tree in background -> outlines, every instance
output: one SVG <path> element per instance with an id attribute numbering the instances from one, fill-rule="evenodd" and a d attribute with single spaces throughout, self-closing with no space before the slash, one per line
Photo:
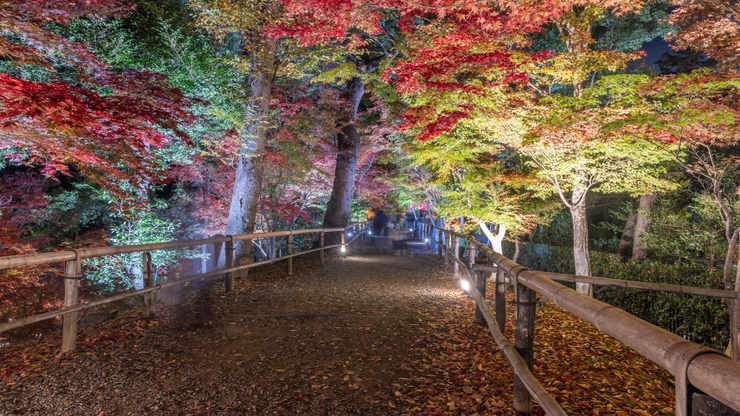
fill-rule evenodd
<path id="1" fill-rule="evenodd" d="M 297 40 L 302 46 L 324 48 L 344 51 L 341 55 L 335 54 L 335 62 L 326 61 L 321 64 L 329 70 L 318 79 L 340 85 L 340 98 L 345 107 L 338 113 L 336 143 L 337 151 L 332 192 L 327 204 L 323 224 L 325 228 L 345 227 L 349 221 L 354 193 L 361 139 L 358 129 L 358 112 L 365 93 L 368 76 L 376 72 L 394 44 L 392 30 L 387 26 L 388 18 L 386 11 L 367 2 L 312 0 L 307 1 L 282 0 L 286 18 L 272 26 L 273 36 L 286 36 Z"/>
<path id="2" fill-rule="evenodd" d="M 590 275 L 590 267 L 587 210 L 589 192 L 597 189 L 601 192 L 625 192 L 639 195 L 669 186 L 659 178 L 666 171 L 660 153 L 646 154 L 637 150 L 631 138 L 600 137 L 601 125 L 637 103 L 630 89 L 637 81 L 627 76 L 607 76 L 606 74 L 625 70 L 629 62 L 640 57 L 639 47 L 660 33 L 643 29 L 665 15 L 658 6 L 621 2 L 610 8 L 595 2 L 587 5 L 573 7 L 554 23 L 564 50 L 545 64 L 532 68 L 533 81 L 531 85 L 539 99 L 531 121 L 534 125 L 522 149 L 540 169 L 540 175 L 551 183 L 552 188 L 571 213 L 573 226 L 575 273 L 579 275 Z M 592 295 L 591 284 L 577 283 L 577 291 Z"/>
<path id="3" fill-rule="evenodd" d="M 740 229 L 735 220 L 737 213 L 737 184 L 740 165 L 737 153 L 740 137 L 737 122 L 740 118 L 740 75 L 737 70 L 737 35 L 740 31 L 740 10 L 734 2 L 696 1 L 673 1 L 677 7 L 670 17 L 679 27 L 672 37 L 680 47 L 691 46 L 717 60 L 715 69 L 703 68 L 687 74 L 660 76 L 642 86 L 638 91 L 650 105 L 625 114 L 624 119 L 617 122 L 615 126 L 639 131 L 649 139 L 647 143 L 673 157 L 695 184 L 714 200 L 724 231 L 727 248 L 723 271 L 723 283 L 726 290 L 740 290 L 740 271 L 732 281 L 734 259 L 737 254 Z M 731 354 L 734 360 L 740 360 L 740 309 L 735 302 L 731 302 Z"/>
<path id="4" fill-rule="evenodd" d="M 667 38 L 674 41 L 677 48 L 687 50 L 697 50 L 720 63 L 721 69 L 726 70 L 736 69 L 740 63 L 740 54 L 738 50 L 740 43 L 740 35 L 738 19 L 740 15 L 740 4 L 735 0 L 670 0 L 671 5 L 675 7 L 670 16 L 670 21 L 679 28 Z"/>
<path id="5" fill-rule="evenodd" d="M 248 116 L 239 132 L 240 142 L 235 176 L 226 228 L 226 234 L 239 234 L 250 233 L 254 230 L 260 193 L 262 186 L 271 94 L 279 58 L 278 39 L 270 36 L 263 30 L 263 26 L 281 17 L 280 3 L 276 0 L 262 0 L 246 2 L 198 0 L 189 4 L 198 14 L 197 23 L 215 37 L 232 45 L 235 63 L 248 75 L 249 93 L 248 98 Z M 250 248 L 248 243 L 235 245 L 235 257 L 241 261 L 247 261 Z"/>

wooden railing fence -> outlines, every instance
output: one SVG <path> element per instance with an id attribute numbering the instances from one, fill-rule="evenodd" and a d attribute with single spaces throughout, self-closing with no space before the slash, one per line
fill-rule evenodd
<path id="1" fill-rule="evenodd" d="M 15 256 L 0 257 L 0 270 L 61 262 L 65 262 L 64 285 L 64 308 L 19 319 L 0 325 L 0 333 L 59 316 L 63 316 L 62 342 L 61 352 L 75 350 L 76 344 L 78 315 L 80 311 L 127 298 L 132 296 L 143 295 L 146 313 L 149 317 L 155 313 L 155 305 L 154 292 L 195 280 L 219 277 L 223 276 L 226 293 L 233 290 L 236 273 L 282 260 L 287 260 L 287 275 L 293 275 L 293 258 L 319 251 L 321 264 L 325 259 L 325 249 L 340 248 L 341 252 L 345 252 L 346 246 L 363 236 L 367 228 L 367 223 L 359 223 L 343 228 L 310 229 L 264 233 L 218 236 L 198 240 L 176 241 L 130 246 L 114 246 Z M 140 289 L 81 304 L 79 298 L 80 281 L 84 279 L 82 266 L 85 259 L 129 253 L 142 253 L 142 268 L 145 287 Z M 223 268 L 154 285 L 151 251 L 190 247 L 200 245 L 213 245 L 214 257 L 218 258 L 223 248 L 225 260 Z M 234 242 L 287 236 L 286 256 L 238 266 L 234 257 Z M 293 237 L 301 234 L 319 234 L 319 247 L 293 254 Z M 341 233 L 340 244 L 325 246 L 325 237 L 327 233 Z M 345 237 L 351 233 L 352 238 L 348 242 Z"/>
<path id="2" fill-rule="evenodd" d="M 527 415 L 532 413 L 532 398 L 536 400 L 548 415 L 566 415 L 561 407 L 533 376 L 534 325 L 536 314 L 536 295 L 540 294 L 565 310 L 613 337 L 663 368 L 675 377 L 676 416 L 692 415 L 692 398 L 694 393 L 701 392 L 740 412 L 740 365 L 719 351 L 688 341 L 681 337 L 638 318 L 620 309 L 579 293 L 554 281 L 555 279 L 572 282 L 576 281 L 729 298 L 736 298 L 736 292 L 672 285 L 654 284 L 602 278 L 544 273 L 530 270 L 495 252 L 471 236 L 426 224 L 424 233 L 437 241 L 438 255 L 445 258 L 445 264 L 453 263 L 456 274 L 461 270 L 472 286 L 468 294 L 476 301 L 476 322 L 487 325 L 493 337 L 514 369 L 513 407 L 518 414 Z M 503 335 L 506 319 L 505 282 L 507 275 L 515 285 L 515 333 L 513 346 Z M 492 315 L 489 301 L 485 301 L 487 276 L 495 270 L 495 307 Z M 476 265 L 474 261 L 479 250 L 496 267 Z M 460 243 L 463 239 L 467 241 L 468 255 L 466 260 L 461 260 Z"/>

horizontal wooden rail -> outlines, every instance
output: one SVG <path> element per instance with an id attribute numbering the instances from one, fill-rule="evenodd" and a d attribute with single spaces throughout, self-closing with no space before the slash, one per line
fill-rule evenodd
<path id="1" fill-rule="evenodd" d="M 548 278 L 540 272 L 532 271 L 497 253 L 470 236 L 445 230 L 449 234 L 466 239 L 517 282 L 543 295 L 565 310 L 618 340 L 671 373 L 676 379 L 677 416 L 691 414 L 684 406 L 690 400 L 687 396 L 687 386 L 692 386 L 715 398 L 733 409 L 740 411 L 740 363 L 734 361 L 720 352 L 686 340 L 681 337 L 638 318 L 618 308 L 579 293 Z"/>
<path id="2" fill-rule="evenodd" d="M 317 233 L 344 232 L 346 228 L 331 228 L 329 229 L 312 229 L 263 233 L 244 234 L 229 236 L 216 236 L 204 239 L 179 241 L 127 246 L 112 246 L 56 252 L 0 257 L 0 270 L 5 269 L 75 260 L 121 254 L 126 254 L 166 249 L 181 248 L 207 244 L 224 243 L 229 241 L 252 240 L 282 236 Z"/>
<path id="3" fill-rule="evenodd" d="M 690 286 L 676 285 L 649 282 L 645 282 L 601 277 L 586 276 L 538 271 L 544 276 L 553 280 L 574 283 L 589 283 L 604 286 L 610 286 L 658 291 L 674 293 L 705 296 L 718 298 L 733 299 L 740 299 L 740 293 L 732 290 L 713 289 Z M 497 272 L 496 266 L 474 265 L 475 270 L 490 272 Z"/>
<path id="4" fill-rule="evenodd" d="M 65 270 L 65 307 L 60 309 L 0 324 L 0 333 L 27 325 L 61 316 L 66 316 L 63 334 L 62 352 L 75 349 L 77 315 L 80 311 L 141 294 L 145 295 L 145 301 L 153 302 L 150 297 L 152 292 L 192 281 L 221 276 L 226 276 L 226 291 L 233 289 L 233 277 L 236 272 L 250 269 L 284 260 L 288 260 L 288 275 L 292 274 L 292 258 L 320 251 L 323 263 L 324 250 L 350 245 L 366 231 L 366 225 L 362 223 L 343 228 L 313 229 L 237 235 L 233 236 L 218 236 L 204 239 L 129 246 L 106 247 L 58 252 L 6 257 L 0 258 L 0 269 L 52 263 L 64 261 L 66 265 Z M 227 267 L 222 269 L 178 279 L 157 285 L 149 284 L 143 289 L 128 292 L 81 304 L 77 304 L 78 281 L 82 279 L 80 260 L 110 255 L 136 253 L 156 250 L 178 248 L 207 244 L 216 244 L 218 248 L 222 243 L 226 244 Z M 239 266 L 233 266 L 233 241 L 288 236 L 288 243 L 292 245 L 292 237 L 296 235 L 320 233 L 320 247 L 292 254 L 292 246 L 288 251 L 288 255 Z M 324 247 L 324 234 L 342 232 L 342 243 Z M 145 255 L 144 274 L 145 282 L 152 279 L 147 274 L 152 267 L 146 263 L 151 261 L 151 257 Z M 351 230 L 356 234 L 352 240 L 345 242 L 344 233 Z M 146 304 L 148 313 L 153 313 L 153 305 Z"/>
<path id="5" fill-rule="evenodd" d="M 144 294 L 169 287 L 180 285 L 193 281 L 215 277 L 238 271 L 247 270 L 295 257 L 308 254 L 322 250 L 336 248 L 342 246 L 340 244 L 320 248 L 312 249 L 290 255 L 248 264 L 195 275 L 170 281 L 147 288 L 127 292 L 82 304 L 76 306 L 68 307 L 20 319 L 4 324 L 0 324 L 0 333 L 31 324 L 75 312 L 79 312 L 91 308 L 120 300 L 134 296 Z M 347 243 L 348 245 L 355 241 L 356 238 Z"/>
<path id="6" fill-rule="evenodd" d="M 568 415 L 563 409 L 538 381 L 531 371 L 528 364 L 511 343 L 505 337 L 499 329 L 495 320 L 488 308 L 481 308 L 484 319 L 494 340 L 501 350 L 512 368 L 533 398 L 538 402 L 548 415 L 559 416 Z M 472 284 L 473 279 L 465 263 L 456 256 L 449 252 L 445 246 L 444 255 L 459 266 Z M 479 291 L 472 287 L 467 293 L 482 305 L 486 303 Z M 439 245 L 443 246 L 441 242 L 434 237 L 433 233 L 429 233 L 429 238 L 434 239 Z"/>

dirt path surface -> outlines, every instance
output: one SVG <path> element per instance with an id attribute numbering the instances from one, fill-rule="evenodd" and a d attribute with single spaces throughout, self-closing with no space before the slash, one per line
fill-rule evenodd
<path id="1" fill-rule="evenodd" d="M 251 272 L 248 279 L 237 280 L 236 291 L 225 295 L 221 284 L 186 295 L 177 305 L 162 308 L 155 319 L 144 319 L 139 312 L 81 330 L 75 353 L 58 356 L 58 334 L 0 351 L 0 415 L 386 415 L 510 415 L 512 372 L 485 328 L 473 323 L 474 304 L 453 283 L 437 255 L 418 253 L 399 256 L 378 251 L 369 246 L 352 246 L 349 256 L 332 258 L 321 266 L 316 258 L 297 261 L 295 276 L 286 277 L 284 263 Z M 670 414 L 673 394 L 666 373 L 615 341 L 550 305 L 538 312 L 538 340 L 551 339 L 552 343 L 536 345 L 535 374 L 572 415 Z M 597 362 L 580 358 L 605 357 Z M 511 340 L 512 322 L 506 331 Z"/>
<path id="2" fill-rule="evenodd" d="M 313 414 L 317 415 L 374 414 L 397 414 L 387 394 L 395 395 L 392 386 L 410 375 L 405 363 L 413 355 L 412 346 L 423 334 L 419 330 L 442 303 L 456 303 L 461 294 L 439 273 L 440 263 L 434 255 L 409 257 L 378 253 L 371 248 L 352 247 L 352 254 L 311 269 L 305 267 L 289 278 L 269 273 L 252 272 L 249 279 L 237 282 L 236 293 L 226 294 L 218 287 L 200 294 L 181 306 L 167 312 L 167 322 L 149 322 L 153 326 L 144 334 L 136 333 L 126 339 L 110 339 L 82 346 L 72 360 L 58 360 L 39 374 L 24 377 L 17 375 L 0 386 L 0 414 L 76 415 L 115 414 Z"/>

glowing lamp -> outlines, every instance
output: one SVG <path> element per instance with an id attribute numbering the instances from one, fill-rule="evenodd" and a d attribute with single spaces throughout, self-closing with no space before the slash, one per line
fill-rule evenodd
<path id="1" fill-rule="evenodd" d="M 460 287 L 466 292 L 468 292 L 470 289 L 471 288 L 470 283 L 469 281 L 465 279 L 461 279 L 460 282 Z"/>
<path id="2" fill-rule="evenodd" d="M 351 231 L 350 233 L 349 231 L 348 236 L 351 237 L 352 235 Z"/>
<path id="3" fill-rule="evenodd" d="M 424 242 L 425 240 L 425 243 L 427 243 L 429 242 L 429 238 L 425 238 Z"/>
<path id="4" fill-rule="evenodd" d="M 368 231 L 368 234 L 371 235 L 372 235 L 372 231 Z"/>
<path id="5" fill-rule="evenodd" d="M 341 248 L 341 252 L 343 253 L 347 252 L 346 251 L 345 245 L 342 245 Z"/>

